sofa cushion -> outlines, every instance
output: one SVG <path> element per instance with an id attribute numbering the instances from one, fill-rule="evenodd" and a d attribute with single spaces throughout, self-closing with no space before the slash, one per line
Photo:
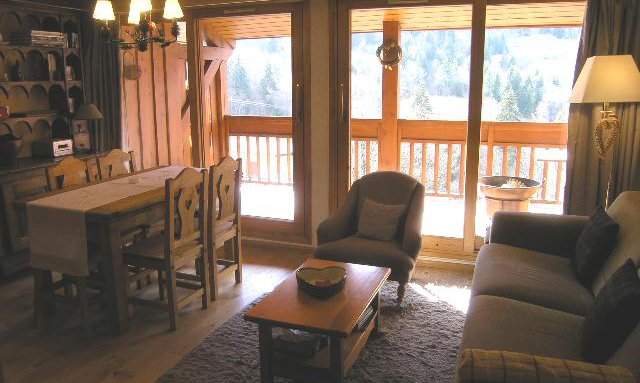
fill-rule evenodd
<path id="1" fill-rule="evenodd" d="M 586 360 L 595 363 L 603 363 L 612 356 L 637 325 L 640 320 L 640 279 L 635 265 L 630 258 L 619 270 L 615 272 L 599 293 L 592 309 L 585 319 L 582 342 L 583 355 Z"/>
<path id="2" fill-rule="evenodd" d="M 401 244 L 396 241 L 380 241 L 362 237 L 352 236 L 344 239 L 333 242 L 326 243 L 317 247 L 314 253 L 314 256 L 321 259 L 352 263 L 363 264 L 391 268 L 393 273 L 410 273 L 414 265 L 414 260 L 404 253 L 401 248 Z"/>
<path id="3" fill-rule="evenodd" d="M 405 205 L 388 205 L 379 203 L 371 199 L 365 198 L 358 222 L 358 234 L 373 239 L 384 241 L 389 241 L 396 237 L 401 216 L 405 209 Z"/>
<path id="4" fill-rule="evenodd" d="M 464 349 L 460 356 L 460 361 L 457 371 L 458 383 L 499 383 L 518 382 L 555 383 L 560 382 L 625 383 L 632 383 L 637 382 L 631 371 L 622 367 L 608 366 L 555 358 L 542 357 L 530 354 L 490 350 Z"/>
<path id="5" fill-rule="evenodd" d="M 614 273 L 631 257 L 636 264 L 640 264 L 640 235 L 637 234 L 640 230 L 640 191 L 627 191 L 620 194 L 609 207 L 607 212 L 611 218 L 619 224 L 619 229 L 616 241 L 616 245 L 593 284 L 592 289 L 595 296 Z"/>
<path id="6" fill-rule="evenodd" d="M 567 258 L 523 249 L 506 245 L 492 243 L 482 246 L 477 258 L 472 287 L 472 295 L 492 295 L 519 300 L 553 309 L 561 310 L 580 315 L 585 315 L 591 308 L 594 298 L 590 290 L 579 283 L 574 274 L 571 267 L 571 261 Z"/>
<path id="7" fill-rule="evenodd" d="M 572 261 L 572 265 L 578 279 L 583 285 L 590 287 L 606 261 L 615 245 L 616 237 L 619 229 L 619 225 L 609 217 L 602 206 L 598 206 L 591 215 L 580 236 L 576 244 L 576 248 L 575 255 Z"/>
<path id="8" fill-rule="evenodd" d="M 472 297 L 464 326 L 461 350 L 472 348 L 490 350 L 519 352 L 562 359 L 582 360 L 580 345 L 581 341 L 581 331 L 584 319 L 580 316 L 506 298 L 486 295 Z"/>

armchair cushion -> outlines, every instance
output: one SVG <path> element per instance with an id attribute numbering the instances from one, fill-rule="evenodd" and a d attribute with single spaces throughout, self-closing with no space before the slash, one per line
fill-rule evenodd
<path id="1" fill-rule="evenodd" d="M 314 253 L 314 256 L 321 259 L 360 264 L 384 267 L 388 267 L 392 269 L 392 275 L 400 275 L 404 274 L 409 275 L 414 266 L 415 261 L 403 252 L 400 243 L 396 241 L 382 241 L 356 236 L 351 236 L 340 240 L 323 244 L 317 247 Z"/>
<path id="2" fill-rule="evenodd" d="M 565 382 L 569 383 L 578 382 L 631 383 L 636 381 L 633 375 L 628 369 L 621 367 L 598 365 L 577 361 L 545 357 L 523 353 L 476 349 L 465 349 L 461 354 L 457 374 L 459 383 L 471 383 L 475 382 L 490 383 L 526 382 L 549 383 Z"/>
<path id="3" fill-rule="evenodd" d="M 405 205 L 388 205 L 379 203 L 371 199 L 367 198 L 364 202 L 358 222 L 358 234 L 368 238 L 384 241 L 389 241 L 396 237 L 401 216 L 405 210 Z"/>
<path id="4" fill-rule="evenodd" d="M 620 226 L 607 214 L 602 206 L 598 206 L 591 215 L 581 234 L 576 245 L 575 257 L 573 258 L 572 265 L 579 281 L 584 285 L 590 287 L 616 244 L 616 237 Z"/>

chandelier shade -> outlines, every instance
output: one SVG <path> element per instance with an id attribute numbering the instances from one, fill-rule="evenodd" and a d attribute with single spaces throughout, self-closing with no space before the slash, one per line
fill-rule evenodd
<path id="1" fill-rule="evenodd" d="M 124 39 L 117 37 L 117 33 L 114 34 L 110 26 L 110 21 L 116 20 L 112 5 L 110 0 L 97 0 L 94 10 L 93 18 L 99 21 L 102 36 L 106 43 L 112 44 L 116 44 L 123 50 L 133 49 L 135 48 L 142 52 L 146 51 L 153 43 L 158 43 L 162 49 L 176 42 L 177 38 L 180 33 L 180 28 L 178 22 L 184 15 L 178 0 L 165 0 L 163 18 L 172 21 L 172 23 L 169 33 L 165 33 L 165 28 L 160 24 L 157 25 L 152 19 L 153 10 L 151 0 L 131 0 L 129 6 L 129 12 L 127 20 L 128 24 L 133 25 L 132 29 L 123 30 L 122 33 L 129 37 Z M 172 39 L 165 36 L 170 33 Z"/>
<path id="2" fill-rule="evenodd" d="M 165 4 L 163 17 L 170 20 L 183 18 L 182 17 L 184 16 L 180 5 L 178 1 L 179 0 L 166 0 Z"/>
<path id="3" fill-rule="evenodd" d="M 113 9 L 112 4 L 110 0 L 98 0 L 94 9 L 93 18 L 99 20 L 107 21 L 111 21 L 115 20 L 115 15 Z"/>

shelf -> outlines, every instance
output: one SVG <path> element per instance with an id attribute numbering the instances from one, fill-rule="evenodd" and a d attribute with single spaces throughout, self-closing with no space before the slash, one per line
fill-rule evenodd
<path id="1" fill-rule="evenodd" d="M 38 84 L 43 86 L 56 85 L 64 86 L 65 81 L 61 80 L 56 80 L 52 81 L 0 81 L 0 86 L 4 87 L 21 86 L 30 86 Z"/>
<path id="2" fill-rule="evenodd" d="M 31 50 L 39 50 L 44 52 L 48 52 L 54 50 L 62 50 L 66 48 L 61 46 L 59 47 L 53 47 L 33 45 L 24 45 L 4 44 L 0 44 L 0 51 L 6 51 L 15 49 L 20 50 L 24 52 L 27 52 Z"/>
<path id="3" fill-rule="evenodd" d="M 55 111 L 51 111 L 50 113 L 44 113 L 36 115 L 30 115 L 22 117 L 11 117 L 0 120 L 0 124 L 5 123 L 9 123 L 13 124 L 24 121 L 24 122 L 31 123 L 41 119 L 47 119 L 62 118 L 66 119 L 70 117 Z"/>

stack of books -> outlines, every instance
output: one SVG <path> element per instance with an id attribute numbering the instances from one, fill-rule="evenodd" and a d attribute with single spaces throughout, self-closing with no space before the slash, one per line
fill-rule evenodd
<path id="1" fill-rule="evenodd" d="M 289 354 L 294 354 L 301 357 L 312 357 L 321 349 L 328 345 L 328 340 L 326 336 L 297 330 L 281 328 L 273 328 L 273 349 L 276 351 L 283 352 Z"/>
<path id="2" fill-rule="evenodd" d="M 56 32 L 36 30 L 32 30 L 13 34 L 11 40 L 13 44 L 24 45 L 32 45 L 50 47 L 63 47 L 65 44 L 65 38 L 64 34 L 60 32 Z"/>

